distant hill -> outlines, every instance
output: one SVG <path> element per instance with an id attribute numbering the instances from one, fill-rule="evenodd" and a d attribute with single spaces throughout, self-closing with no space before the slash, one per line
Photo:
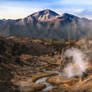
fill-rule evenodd
<path id="1" fill-rule="evenodd" d="M 85 10 L 81 11 L 83 12 L 78 13 L 78 15 L 85 17 L 92 19 L 92 10 L 87 9 Z"/>
<path id="2" fill-rule="evenodd" d="M 13 36 L 20 36 L 33 38 L 44 39 L 61 39 L 68 40 L 72 39 L 76 40 L 74 39 L 79 39 L 85 37 L 88 33 L 92 31 L 91 27 L 92 23 L 92 21 L 87 19 L 88 18 L 82 18 L 75 16 L 71 14 L 65 13 L 61 15 L 60 15 L 53 11 L 48 9 L 44 10 L 41 11 L 37 12 L 36 12 L 28 16 L 23 19 L 11 20 L 0 20 L 0 36 L 6 37 Z"/>

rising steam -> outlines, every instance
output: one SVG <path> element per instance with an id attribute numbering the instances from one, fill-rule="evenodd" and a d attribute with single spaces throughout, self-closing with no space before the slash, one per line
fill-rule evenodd
<path id="1" fill-rule="evenodd" d="M 64 72 L 67 77 L 80 76 L 85 72 L 88 64 L 87 58 L 86 57 L 82 51 L 76 48 L 72 48 L 65 51 L 65 57 L 66 57 L 72 60 L 65 61 L 68 62 L 68 65 L 64 68 Z"/>

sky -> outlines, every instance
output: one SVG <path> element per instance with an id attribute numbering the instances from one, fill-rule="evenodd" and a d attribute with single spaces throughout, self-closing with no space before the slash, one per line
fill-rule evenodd
<path id="1" fill-rule="evenodd" d="M 83 11 L 88 10 L 92 10 L 92 0 L 0 0 L 0 19 L 14 19 L 23 18 L 35 12 L 45 9 L 50 9 L 55 11 L 60 14 L 64 13 L 68 12 L 66 13 L 71 13 L 76 15 L 77 14 Z"/>

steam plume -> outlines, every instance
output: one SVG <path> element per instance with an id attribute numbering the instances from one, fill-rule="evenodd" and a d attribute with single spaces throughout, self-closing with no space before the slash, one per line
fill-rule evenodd
<path id="1" fill-rule="evenodd" d="M 64 72 L 67 77 L 80 76 L 85 72 L 88 64 L 87 59 L 83 52 L 80 50 L 76 48 L 72 48 L 65 51 L 65 57 L 73 59 L 70 61 L 65 61 L 69 63 L 64 69 Z"/>

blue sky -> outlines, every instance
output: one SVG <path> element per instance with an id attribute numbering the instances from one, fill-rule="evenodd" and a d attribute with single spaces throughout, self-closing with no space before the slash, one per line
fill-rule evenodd
<path id="1" fill-rule="evenodd" d="M 92 8 L 92 0 L 0 0 L 0 19 L 6 18 L 4 19 L 10 19 L 23 18 L 31 14 L 31 13 L 45 9 L 51 9 L 55 11 L 60 14 L 65 13 L 63 12 L 73 13 L 71 14 L 76 14 L 82 11 L 87 9 L 91 10 Z"/>

